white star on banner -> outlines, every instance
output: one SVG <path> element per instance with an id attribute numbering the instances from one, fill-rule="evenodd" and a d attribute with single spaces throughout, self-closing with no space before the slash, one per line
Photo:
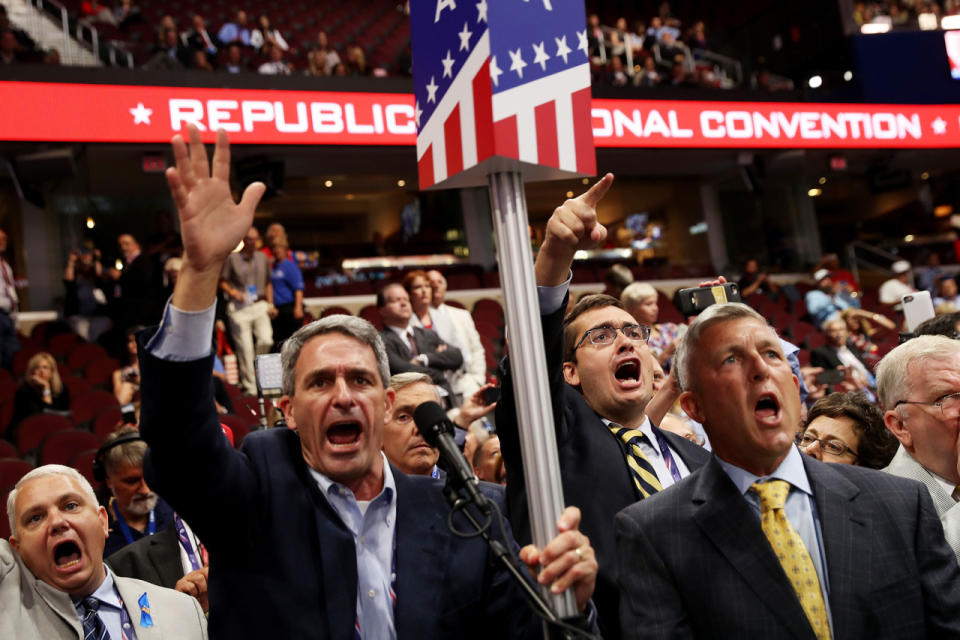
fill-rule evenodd
<path id="1" fill-rule="evenodd" d="M 942 135 L 946 133 L 947 123 L 943 119 L 938 116 L 936 120 L 933 121 L 931 125 L 934 133 L 938 135 Z"/>
<path id="2" fill-rule="evenodd" d="M 562 57 L 566 65 L 567 59 L 568 55 L 572 50 L 568 46 L 566 42 L 566 35 L 562 35 L 564 36 L 555 39 L 557 46 L 557 50 L 556 55 Z"/>
<path id="3" fill-rule="evenodd" d="M 498 86 L 498 80 L 499 76 L 503 73 L 497 65 L 496 60 L 496 56 L 492 56 L 490 60 L 490 75 L 494 86 Z"/>
<path id="4" fill-rule="evenodd" d="M 545 44 L 542 40 L 539 45 L 535 44 L 532 45 L 535 53 L 535 57 L 533 61 L 534 64 L 540 64 L 542 70 L 545 72 L 546 62 L 550 57 L 545 51 Z"/>
<path id="5" fill-rule="evenodd" d="M 523 68 L 528 65 L 523 61 L 520 47 L 515 51 L 508 51 L 511 58 L 511 64 L 510 71 L 516 71 L 521 79 L 522 78 Z"/>
<path id="6" fill-rule="evenodd" d="M 134 124 L 144 124 L 151 125 L 150 118 L 153 112 L 153 109 L 146 108 L 143 104 L 138 102 L 136 108 L 128 109 L 134 119 Z"/>
<path id="7" fill-rule="evenodd" d="M 448 50 L 445 58 L 441 60 L 441 62 L 444 68 L 443 70 L 442 77 L 452 77 L 452 70 L 455 60 L 451 56 L 450 50 Z"/>
<path id="8" fill-rule="evenodd" d="M 477 21 L 478 23 L 482 20 L 483 22 L 487 22 L 487 4 L 486 0 L 481 0 L 476 6 L 478 13 Z"/>
<path id="9" fill-rule="evenodd" d="M 431 76 L 430 82 L 425 87 L 428 92 L 427 102 L 436 102 L 436 94 L 438 87 L 435 83 L 434 76 Z"/>
<path id="10" fill-rule="evenodd" d="M 583 50 L 585 55 L 588 55 L 588 49 L 587 32 L 585 28 L 585 30 L 576 32 L 578 39 L 578 43 L 577 50 Z"/>
<path id="11" fill-rule="evenodd" d="M 459 50 L 469 50 L 469 41 L 473 33 L 468 30 L 467 22 L 464 22 L 463 30 L 457 34 L 460 36 L 460 46 Z"/>
<path id="12" fill-rule="evenodd" d="M 418 101 L 415 101 L 415 119 L 418 130 L 420 127 L 420 122 L 422 111 L 419 107 Z"/>

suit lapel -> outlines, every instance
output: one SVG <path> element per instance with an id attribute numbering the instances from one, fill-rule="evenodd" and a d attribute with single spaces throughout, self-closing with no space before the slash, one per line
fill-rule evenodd
<path id="1" fill-rule="evenodd" d="M 150 542 L 147 550 L 147 554 L 157 573 L 163 585 L 174 585 L 184 574 L 180 556 L 180 548 L 175 526 L 171 524 L 167 529 L 149 538 Z"/>
<path id="2" fill-rule="evenodd" d="M 705 536 L 713 543 L 735 571 L 743 577 L 745 584 L 794 637 L 800 639 L 809 639 L 814 637 L 801 606 L 775 555 L 761 529 L 759 519 L 713 456 L 706 466 L 697 473 L 693 496 L 695 520 Z"/>
<path id="3" fill-rule="evenodd" d="M 120 578 L 115 578 L 115 584 L 124 606 L 130 617 L 136 636 L 138 640 L 159 640 L 163 637 L 160 628 L 165 622 L 157 617 L 157 612 L 152 610 L 149 612 L 152 620 L 152 626 L 144 626 L 144 614 L 139 603 L 141 596 L 146 595 L 149 603 L 149 593 L 140 590 L 140 585 L 135 586 Z"/>
<path id="4" fill-rule="evenodd" d="M 82 625 L 76 610 L 69 596 L 65 593 L 33 577 L 33 576 L 18 557 L 17 561 L 21 563 L 20 569 L 33 585 L 38 596 L 77 633 L 77 637 L 82 636 Z"/>
<path id="5" fill-rule="evenodd" d="M 860 505 L 856 499 L 861 490 L 828 464 L 824 464 L 804 455 L 804 464 L 813 492 L 822 534 L 829 588 L 834 637 L 862 637 L 864 632 L 861 626 L 863 617 L 861 608 L 857 601 L 857 585 L 867 583 L 863 578 L 871 573 L 872 555 L 862 541 L 868 537 L 872 519 L 869 511 Z"/>
<path id="6" fill-rule="evenodd" d="M 426 640 L 433 637 L 435 616 L 423 615 L 426 612 L 438 613 L 449 552 L 450 539 L 444 516 L 448 509 L 439 507 L 436 503 L 439 492 L 434 490 L 427 482 L 416 482 L 398 470 L 393 469 L 397 490 L 397 523 L 395 547 L 397 572 L 395 630 L 398 638 L 415 638 Z"/>

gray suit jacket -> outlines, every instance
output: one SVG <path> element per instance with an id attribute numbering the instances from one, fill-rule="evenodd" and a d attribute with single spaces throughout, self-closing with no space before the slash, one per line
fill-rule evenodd
<path id="1" fill-rule="evenodd" d="M 669 489 L 626 508 L 617 515 L 615 524 L 620 557 L 621 625 L 624 638 L 721 638 L 725 640 L 814 640 L 815 636 L 788 579 L 761 528 L 759 519 L 714 457 L 709 463 Z M 851 465 L 826 464 L 804 455 L 803 463 L 812 488 L 822 532 L 834 640 L 960 638 L 960 569 L 944 538 L 927 491 L 919 483 Z"/>
<path id="2" fill-rule="evenodd" d="M 6 540 L 0 540 L 0 634 L 0 638 L 22 640 L 83 640 L 81 621 L 68 595 L 35 578 Z M 207 636 L 206 619 L 197 601 L 192 597 L 142 581 L 114 576 L 117 588 L 133 623 L 138 640 L 205 640 Z M 147 594 L 154 626 L 140 626 L 141 616 L 138 600 L 143 593 Z"/>
<path id="3" fill-rule="evenodd" d="M 919 481 L 926 486 L 930 493 L 934 506 L 943 526 L 946 539 L 960 563 L 960 503 L 955 502 L 950 494 L 932 474 L 909 454 L 901 444 L 888 466 L 882 470 L 894 475 Z"/>

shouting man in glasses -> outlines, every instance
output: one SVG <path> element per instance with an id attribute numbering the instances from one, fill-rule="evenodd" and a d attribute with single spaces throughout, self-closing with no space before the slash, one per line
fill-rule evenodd
<path id="1" fill-rule="evenodd" d="M 563 318 L 569 294 L 573 256 L 578 249 L 590 249 L 603 242 L 607 230 L 598 222 L 596 207 L 611 186 L 614 177 L 610 173 L 580 197 L 568 200 L 555 210 L 547 224 L 544 242 L 537 256 L 535 268 L 565 503 L 579 506 L 583 515 L 580 527 L 593 544 L 600 567 L 594 597 L 604 638 L 619 638 L 616 550 L 612 524 L 617 511 L 673 484 L 706 462 L 710 455 L 705 450 L 672 433 L 659 430 L 644 414 L 653 393 L 651 363 L 646 342 L 650 329 L 637 323 L 616 298 L 603 295 L 586 296 Z M 507 471 L 507 491 L 511 522 L 520 541 L 531 541 L 515 404 L 514 385 L 507 362 L 501 369 L 501 399 L 497 408 L 497 427 Z"/>
<path id="2" fill-rule="evenodd" d="M 910 340 L 891 351 L 882 359 L 877 369 L 878 392 L 885 411 L 884 420 L 887 427 L 902 444 L 885 471 L 892 474 L 917 480 L 927 487 L 944 528 L 946 538 L 960 562 L 960 473 L 958 469 L 958 439 L 960 435 L 960 341 L 940 336 L 923 335 Z"/>

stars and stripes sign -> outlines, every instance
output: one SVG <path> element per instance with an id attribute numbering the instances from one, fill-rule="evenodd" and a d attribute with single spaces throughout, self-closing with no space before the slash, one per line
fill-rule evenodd
<path id="1" fill-rule="evenodd" d="M 414 0 L 411 4 L 411 19 L 418 165 L 421 188 L 485 185 L 487 172 L 517 169 L 529 180 L 565 178 L 596 173 L 591 117 L 590 76 L 583 0 Z"/>

